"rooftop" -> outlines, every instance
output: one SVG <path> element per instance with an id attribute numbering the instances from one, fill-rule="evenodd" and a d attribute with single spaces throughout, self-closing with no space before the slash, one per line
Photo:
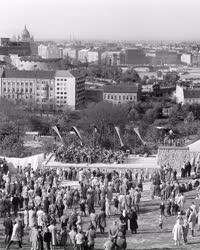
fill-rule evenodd
<path id="1" fill-rule="evenodd" d="M 28 78 L 35 79 L 33 78 L 44 79 L 53 79 L 55 75 L 55 71 L 35 71 L 15 70 L 4 70 L 2 78 Z"/>
<path id="2" fill-rule="evenodd" d="M 74 76 L 69 72 L 71 71 L 63 70 L 57 70 L 55 73 L 55 77 L 69 77 L 73 78 Z"/>
<path id="3" fill-rule="evenodd" d="M 115 85 L 110 85 L 104 86 L 104 93 L 137 93 L 138 91 L 138 87 L 134 85 L 133 86 L 124 84 L 119 84 Z"/>
<path id="4" fill-rule="evenodd" d="M 184 89 L 183 92 L 184 90 L 184 98 L 191 98 L 189 99 L 194 98 L 200 98 L 200 90 L 195 90 L 197 89 L 193 90 Z"/>

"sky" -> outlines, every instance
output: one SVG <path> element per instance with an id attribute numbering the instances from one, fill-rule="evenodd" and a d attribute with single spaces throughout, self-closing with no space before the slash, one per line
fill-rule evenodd
<path id="1" fill-rule="evenodd" d="M 200 40 L 200 0 L 6 0 L 1 2 L 0 27 L 0 37 L 10 37 L 20 34 L 25 24 L 32 35 L 37 39 L 67 39 L 71 38 L 82 39 L 137 40 Z"/>

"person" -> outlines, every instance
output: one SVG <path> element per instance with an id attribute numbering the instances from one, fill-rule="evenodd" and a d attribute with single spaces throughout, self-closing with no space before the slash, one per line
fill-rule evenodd
<path id="1" fill-rule="evenodd" d="M 47 226 L 44 230 L 44 235 L 43 239 L 45 244 L 45 250 L 50 250 L 51 248 L 51 243 L 52 237 L 51 233 L 48 228 Z"/>
<path id="2" fill-rule="evenodd" d="M 57 242 L 56 237 L 57 229 L 55 225 L 55 223 L 53 220 L 48 228 L 51 233 L 52 238 L 51 236 L 51 242 L 52 250 L 54 250 Z"/>
<path id="3" fill-rule="evenodd" d="M 100 231 L 100 233 L 104 233 L 105 232 L 106 222 L 106 215 L 104 210 L 102 209 L 98 216 L 98 224 Z"/>
<path id="4" fill-rule="evenodd" d="M 192 237 L 194 237 L 194 231 L 196 223 L 197 218 L 196 213 L 196 211 L 191 209 L 190 207 L 190 215 L 188 220 L 189 224 L 189 229 L 190 227 Z"/>
<path id="5" fill-rule="evenodd" d="M 164 202 L 161 202 L 160 207 L 160 214 L 163 216 L 165 216 L 165 206 Z"/>
<path id="6" fill-rule="evenodd" d="M 10 241 L 13 229 L 13 223 L 11 218 L 9 214 L 7 219 L 6 217 L 3 223 L 4 228 L 5 226 L 5 237 L 6 235 L 5 239 L 5 243 L 8 243 Z"/>
<path id="7" fill-rule="evenodd" d="M 105 243 L 104 246 L 104 250 L 115 250 L 115 244 L 113 239 L 109 238 L 108 239 Z"/>
<path id="8" fill-rule="evenodd" d="M 39 246 L 39 234 L 38 227 L 35 223 L 31 229 L 30 234 L 30 240 L 32 248 L 30 249 L 34 250 L 38 250 Z"/>
<path id="9" fill-rule="evenodd" d="M 187 238 L 189 229 L 189 225 L 187 219 L 184 219 L 184 224 L 183 222 L 182 228 L 183 240 L 184 244 L 187 244 Z"/>
<path id="10" fill-rule="evenodd" d="M 158 222 L 159 224 L 159 228 L 162 229 L 163 225 L 163 218 L 161 214 L 159 217 L 159 221 Z"/>
<path id="11" fill-rule="evenodd" d="M 87 232 L 86 230 L 87 245 L 88 248 L 86 249 L 90 250 L 94 250 L 94 249 L 96 234 L 94 226 L 91 224 L 88 228 Z"/>
<path id="12" fill-rule="evenodd" d="M 118 196 L 115 196 L 114 201 L 114 211 L 115 215 L 118 214 L 119 208 L 119 203 Z"/>
<path id="13" fill-rule="evenodd" d="M 64 250 L 68 249 L 67 248 L 67 236 L 68 238 L 66 227 L 62 228 L 61 229 L 61 240 L 60 245 L 64 247 Z"/>
<path id="14" fill-rule="evenodd" d="M 69 236 L 71 244 L 71 246 L 74 248 L 72 249 L 76 249 L 76 236 L 77 232 L 75 227 L 73 225 L 70 232 L 69 231 Z"/>
<path id="15" fill-rule="evenodd" d="M 175 240 L 175 245 L 178 245 L 179 247 L 181 239 L 182 235 L 182 227 L 180 223 L 180 220 L 178 219 L 175 224 L 172 231 L 174 242 Z"/>
<path id="16" fill-rule="evenodd" d="M 84 250 L 85 244 L 85 237 L 81 229 L 78 229 L 78 232 L 75 237 L 76 244 L 77 250 Z"/>
<path id="17" fill-rule="evenodd" d="M 137 233 L 138 225 L 137 220 L 138 218 L 137 213 L 135 208 L 132 208 L 130 212 L 129 218 L 130 224 L 130 228 L 132 235 L 134 231 L 135 235 Z"/>
<path id="18" fill-rule="evenodd" d="M 12 244 L 13 243 L 17 242 L 19 246 L 19 248 L 22 248 L 19 236 L 19 223 L 17 219 L 15 220 L 15 224 L 14 224 L 12 233 L 10 241 L 7 246 L 6 249 L 7 250 L 9 249 Z"/>
<path id="19" fill-rule="evenodd" d="M 127 248 L 126 238 L 124 236 L 121 232 L 119 232 L 116 243 L 116 250 L 126 250 Z"/>
<path id="20" fill-rule="evenodd" d="M 41 229 L 39 229 L 38 232 L 38 250 L 44 250 L 43 239 L 43 237 Z"/>
<path id="21" fill-rule="evenodd" d="M 113 224 L 113 226 L 111 226 L 108 232 L 110 238 L 114 239 L 114 243 L 116 241 L 119 230 L 117 223 L 117 221 L 114 221 Z"/>

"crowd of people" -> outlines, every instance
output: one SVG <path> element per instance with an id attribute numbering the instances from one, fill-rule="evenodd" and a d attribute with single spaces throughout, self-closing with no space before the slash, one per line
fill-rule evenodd
<path id="1" fill-rule="evenodd" d="M 58 161 L 66 163 L 124 163 L 128 155 L 121 150 L 111 150 L 101 149 L 100 147 L 96 147 L 94 148 L 86 145 L 82 146 L 77 146 L 73 144 L 69 145 L 71 146 L 65 146 L 58 148 L 55 152 L 57 162 Z"/>
<path id="2" fill-rule="evenodd" d="M 72 249 L 83 250 L 87 249 L 91 250 L 94 249 L 96 235 L 108 233 L 109 237 L 104 246 L 106 250 L 126 250 L 126 232 L 137 233 L 137 217 L 145 175 L 144 171 L 137 172 L 127 171 L 121 172 L 96 169 L 97 170 L 71 168 L 63 170 L 59 168 L 55 170 L 47 169 L 41 169 L 33 171 L 29 165 L 27 168 L 18 167 L 18 174 L 11 176 L 8 170 L 2 171 L 2 175 L 0 179 L 0 209 L 1 215 L 4 219 L 6 249 L 12 249 L 11 246 L 16 243 L 22 248 L 24 235 L 29 230 L 29 237 L 31 244 L 33 250 L 54 250 L 56 246 L 62 246 L 65 250 L 69 245 Z M 79 187 L 66 186 L 62 183 L 73 181 L 79 182 Z M 113 225 L 109 225 L 108 220 L 111 216 L 115 218 Z M 87 217 L 87 223 L 83 222 L 83 217 Z"/>
<path id="3" fill-rule="evenodd" d="M 17 243 L 20 249 L 24 244 L 24 238 L 28 236 L 31 243 L 31 250 L 54 250 L 57 246 L 61 246 L 65 250 L 69 249 L 82 250 L 95 250 L 95 239 L 101 235 L 108 238 L 102 247 L 106 250 L 127 250 L 127 234 L 136 234 L 139 227 L 138 222 L 138 214 L 140 211 L 140 201 L 142 196 L 144 181 L 152 181 L 150 198 L 161 200 L 159 207 L 160 211 L 158 222 L 158 227 L 162 230 L 166 219 L 175 215 L 176 221 L 172 231 L 175 244 L 179 245 L 182 239 L 185 245 L 188 241 L 188 233 L 191 229 L 191 235 L 194 236 L 196 223 L 200 230 L 200 211 L 193 201 L 189 207 L 185 205 L 185 192 L 195 189 L 200 191 L 199 180 L 187 181 L 185 176 L 190 176 L 191 172 L 190 168 L 186 167 L 187 171 L 182 182 L 177 177 L 177 171 L 173 170 L 171 166 L 163 166 L 158 170 L 151 172 L 148 170 L 131 170 L 125 169 L 120 171 L 104 169 L 76 168 L 72 167 L 63 169 L 59 168 L 40 168 L 34 171 L 30 166 L 24 167 L 18 166 L 16 175 L 11 175 L 5 160 L 0 160 L 0 215 L 3 219 L 3 224 L 5 231 L 5 249 L 12 249 L 12 245 Z"/>

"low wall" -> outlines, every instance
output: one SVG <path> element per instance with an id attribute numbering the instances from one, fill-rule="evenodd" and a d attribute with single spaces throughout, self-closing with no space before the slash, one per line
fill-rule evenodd
<path id="1" fill-rule="evenodd" d="M 65 168 L 73 167 L 86 168 L 97 169 L 95 168 L 112 169 L 116 169 L 120 170 L 127 169 L 158 169 L 159 167 L 157 164 L 157 158 L 155 157 L 135 157 L 138 159 L 132 162 L 134 163 L 112 164 L 96 163 L 92 164 L 82 163 L 77 164 L 73 163 L 64 163 L 53 161 L 49 161 L 46 165 L 45 163 L 44 167 L 54 168 L 58 168 L 59 167 L 64 169 Z"/>
<path id="2" fill-rule="evenodd" d="M 23 167 L 28 166 L 29 162 L 34 170 L 41 166 L 44 161 L 45 158 L 43 152 L 42 154 L 34 155 L 29 157 L 21 158 L 13 158 L 0 156 L 0 158 L 5 158 L 8 164 L 9 168 L 11 172 L 16 172 L 17 168 L 17 166 L 21 166 Z"/>

